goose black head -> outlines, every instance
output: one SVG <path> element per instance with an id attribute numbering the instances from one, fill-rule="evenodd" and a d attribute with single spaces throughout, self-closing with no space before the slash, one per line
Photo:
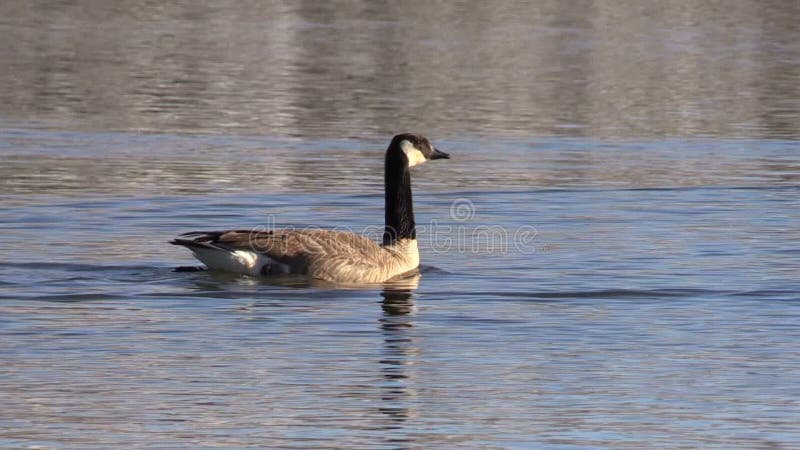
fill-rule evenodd
<path id="1" fill-rule="evenodd" d="M 433 146 L 428 139 L 423 136 L 409 133 L 404 133 L 394 136 L 387 152 L 387 157 L 392 153 L 404 154 L 410 168 L 430 160 L 439 159 L 449 159 L 449 154 L 440 151 Z"/>

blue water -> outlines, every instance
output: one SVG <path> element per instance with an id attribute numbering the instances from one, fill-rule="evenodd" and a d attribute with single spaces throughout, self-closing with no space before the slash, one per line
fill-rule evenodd
<path id="1" fill-rule="evenodd" d="M 620 448 L 800 448 L 800 99 L 797 8 L 793 2 L 727 4 L 723 18 L 714 3 L 620 5 L 614 2 L 474 5 L 261 4 L 169 3 L 137 7 L 112 2 L 95 5 L 13 2 L 0 4 L 0 121 L 0 447 L 7 448 Z M 453 157 L 412 170 L 422 264 L 420 277 L 380 286 L 339 287 L 290 278 L 268 279 L 174 270 L 198 264 L 185 249 L 167 244 L 178 233 L 199 229 L 319 226 L 351 230 L 378 238 L 383 220 L 383 153 L 393 133 L 407 130 L 422 132 Z"/>
<path id="2" fill-rule="evenodd" d="M 5 446 L 111 446 L 133 441 L 168 446 L 316 446 L 411 447 L 415 446 L 652 447 L 756 447 L 797 441 L 800 318 L 800 243 L 796 148 L 793 142 L 716 141 L 624 142 L 549 139 L 497 143 L 510 157 L 492 162 L 492 174 L 476 180 L 471 169 L 493 158 L 467 141 L 441 141 L 455 158 L 414 171 L 414 184 L 424 270 L 413 286 L 343 289 L 173 270 L 176 266 L 197 264 L 186 251 L 165 243 L 175 234 L 200 227 L 335 226 L 361 231 L 382 222 L 381 145 L 355 141 L 265 141 L 260 153 L 258 138 L 136 136 L 15 130 L 1 136 L 14 144 L 16 169 L 6 175 L 0 245 L 0 331 L 2 335 L 3 441 Z M 242 149 L 224 157 L 275 171 L 224 176 L 215 161 L 194 160 L 189 176 L 171 159 L 187 148 L 204 155 L 219 147 Z M 125 155 L 127 141 L 134 150 L 139 140 L 161 149 L 141 160 Z M 63 175 L 108 166 L 93 185 Z M 55 147 L 62 161 L 52 174 L 31 167 L 46 161 Z M 159 170 L 152 183 L 131 180 L 128 174 Z M 330 157 L 345 167 L 365 166 L 343 174 L 331 173 Z M 712 153 L 721 172 L 691 161 L 713 160 Z M 685 164 L 675 169 L 664 169 L 664 159 Z M 531 234 L 514 240 L 517 229 Z"/>

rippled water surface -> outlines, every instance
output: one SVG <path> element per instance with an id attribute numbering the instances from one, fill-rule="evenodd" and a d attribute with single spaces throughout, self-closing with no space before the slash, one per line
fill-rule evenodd
<path id="1" fill-rule="evenodd" d="M 0 4 L 0 439 L 2 448 L 216 447 L 349 448 L 799 448 L 800 431 L 800 70 L 797 2 L 541 2 L 528 6 L 488 3 L 172 3 L 137 6 L 115 2 L 10 2 Z M 166 243 L 176 234 L 196 229 L 302 226 L 340 227 L 376 235 L 383 220 L 382 154 L 392 134 L 407 130 L 423 132 L 454 158 L 413 169 L 414 197 L 422 258 L 421 276 L 393 284 L 344 288 L 292 279 L 256 279 L 173 269 L 197 264 L 186 250 Z"/>

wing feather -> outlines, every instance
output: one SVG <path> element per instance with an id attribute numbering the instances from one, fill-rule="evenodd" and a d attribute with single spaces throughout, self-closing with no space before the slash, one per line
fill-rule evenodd
<path id="1" fill-rule="evenodd" d="M 200 247 L 221 249 L 233 252 L 239 250 L 254 251 L 291 267 L 293 273 L 307 273 L 323 279 L 332 278 L 333 274 L 345 271 L 362 273 L 373 269 L 380 264 L 386 251 L 372 240 L 354 233 L 333 230 L 313 229 L 294 230 L 290 229 L 266 230 L 197 231 L 182 234 L 171 243 L 189 248 Z"/>

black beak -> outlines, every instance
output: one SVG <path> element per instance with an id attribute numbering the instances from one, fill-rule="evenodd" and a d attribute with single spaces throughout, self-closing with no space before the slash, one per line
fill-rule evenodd
<path id="1" fill-rule="evenodd" d="M 431 160 L 440 159 L 449 159 L 450 157 L 449 153 L 442 152 L 437 149 L 434 147 L 431 149 L 433 150 L 431 154 L 429 159 Z"/>

